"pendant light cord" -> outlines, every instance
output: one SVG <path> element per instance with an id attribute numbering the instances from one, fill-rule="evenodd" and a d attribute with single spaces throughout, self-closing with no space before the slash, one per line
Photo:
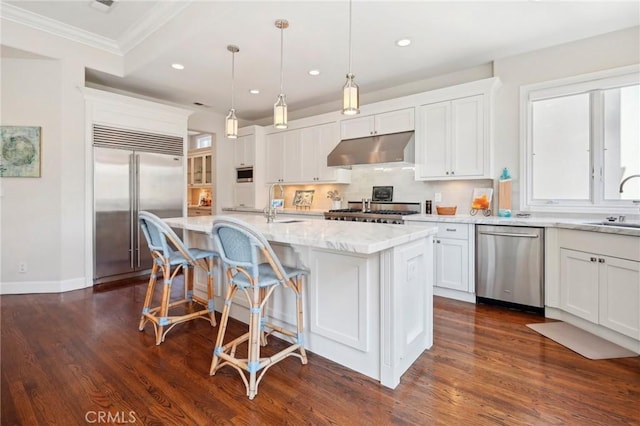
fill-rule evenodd
<path id="1" fill-rule="evenodd" d="M 351 74 L 352 53 L 352 27 L 351 29 L 352 23 L 352 0 L 349 0 L 349 74 Z"/>
<path id="2" fill-rule="evenodd" d="M 283 36 L 284 24 L 282 23 L 280 24 L 281 36 L 281 63 L 280 90 L 280 94 L 283 94 Z"/>
<path id="3" fill-rule="evenodd" d="M 234 109 L 234 89 L 235 69 L 235 52 L 232 51 L 232 81 L 231 86 L 232 90 L 231 99 L 231 109 Z"/>

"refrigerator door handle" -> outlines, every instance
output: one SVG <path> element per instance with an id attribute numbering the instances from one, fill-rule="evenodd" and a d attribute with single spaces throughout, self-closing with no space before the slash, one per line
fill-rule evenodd
<path id="1" fill-rule="evenodd" d="M 135 208 L 135 178 L 134 180 L 135 172 L 135 165 L 134 154 L 130 154 L 129 157 L 129 205 L 130 218 L 129 249 L 130 266 L 133 270 L 134 266 L 134 254 L 135 250 L 134 245 L 134 232 L 137 218 L 137 214 Z"/>

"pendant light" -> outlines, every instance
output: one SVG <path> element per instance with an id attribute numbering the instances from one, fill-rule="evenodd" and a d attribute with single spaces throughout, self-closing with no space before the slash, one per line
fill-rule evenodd
<path id="1" fill-rule="evenodd" d="M 280 29 L 281 35 L 281 50 L 280 73 L 280 93 L 274 106 L 274 127 L 278 129 L 285 129 L 288 127 L 287 122 L 287 106 L 283 89 L 283 32 L 289 25 L 288 21 L 283 19 L 275 20 L 275 26 Z"/>
<path id="2" fill-rule="evenodd" d="M 234 104 L 234 77 L 235 71 L 234 67 L 235 63 L 235 53 L 239 52 L 239 48 L 234 45 L 228 45 L 226 49 L 232 53 L 231 82 L 231 107 L 225 121 L 225 137 L 232 139 L 237 139 L 238 135 L 238 120 L 235 113 Z"/>
<path id="3" fill-rule="evenodd" d="M 343 103 L 342 114 L 347 115 L 352 115 L 359 114 L 359 88 L 354 81 L 355 76 L 351 73 L 351 63 L 352 55 L 351 51 L 352 47 L 351 34 L 352 32 L 351 27 L 352 17 L 351 19 L 352 4 L 351 0 L 349 0 L 349 65 L 348 72 L 346 76 L 347 80 L 345 85 L 343 88 Z"/>

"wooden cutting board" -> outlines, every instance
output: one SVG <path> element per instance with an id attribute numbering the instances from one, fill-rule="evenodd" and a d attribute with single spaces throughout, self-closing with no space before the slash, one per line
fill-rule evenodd
<path id="1" fill-rule="evenodd" d="M 498 196 L 498 206 L 499 210 L 505 209 L 510 211 L 512 203 L 511 198 L 512 200 L 512 183 L 511 179 L 499 181 Z"/>

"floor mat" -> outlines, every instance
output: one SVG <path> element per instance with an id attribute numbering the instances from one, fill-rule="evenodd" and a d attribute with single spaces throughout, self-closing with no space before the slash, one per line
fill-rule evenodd
<path id="1" fill-rule="evenodd" d="M 548 338 L 549 338 L 589 359 L 602 359 L 631 357 L 638 356 L 638 354 L 592 334 L 586 331 L 565 322 L 558 321 L 545 323 L 527 324 L 528 327 Z"/>

